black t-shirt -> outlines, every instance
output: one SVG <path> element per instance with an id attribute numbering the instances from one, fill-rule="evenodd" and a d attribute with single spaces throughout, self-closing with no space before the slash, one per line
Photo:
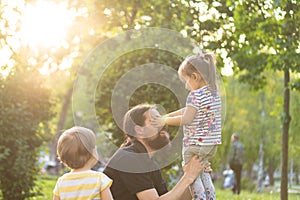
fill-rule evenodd
<path id="1" fill-rule="evenodd" d="M 150 189 L 155 188 L 160 196 L 167 192 L 166 182 L 162 178 L 161 173 L 157 165 L 150 159 L 146 150 L 144 146 L 140 142 L 136 141 L 128 147 L 121 148 L 114 154 L 108 163 L 103 172 L 112 179 L 113 183 L 110 189 L 115 200 L 138 200 L 136 193 Z"/>

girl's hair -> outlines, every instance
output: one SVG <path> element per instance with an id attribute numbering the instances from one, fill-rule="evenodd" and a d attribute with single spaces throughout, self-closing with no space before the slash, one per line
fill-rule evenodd
<path id="1" fill-rule="evenodd" d="M 214 56 L 211 54 L 202 54 L 198 55 L 195 55 L 189 56 L 183 61 L 178 70 L 178 72 L 180 76 L 184 75 L 191 76 L 193 72 L 194 73 L 197 73 L 201 75 L 201 76 L 204 80 L 209 86 L 211 90 L 216 91 L 218 90 L 217 84 L 216 73 L 216 66 Z"/>
<path id="2" fill-rule="evenodd" d="M 96 141 L 95 134 L 89 129 L 83 127 L 79 127 L 77 126 L 64 131 L 63 133 L 58 140 L 57 149 L 58 158 L 66 165 L 70 168 L 73 169 L 78 169 L 84 167 L 87 162 L 93 157 L 93 154 L 95 150 Z"/>
<path id="3" fill-rule="evenodd" d="M 123 144 L 120 146 L 126 146 L 130 145 L 135 138 L 136 135 L 135 128 L 136 125 L 140 126 L 144 126 L 145 124 L 146 117 L 143 114 L 155 106 L 147 104 L 140 104 L 130 109 L 125 115 L 123 121 L 123 130 L 125 134 L 125 140 Z"/>

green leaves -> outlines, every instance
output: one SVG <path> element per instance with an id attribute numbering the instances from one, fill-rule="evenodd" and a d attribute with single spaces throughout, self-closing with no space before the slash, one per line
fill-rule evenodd
<path id="1" fill-rule="evenodd" d="M 176 68 L 180 65 L 181 59 L 171 53 L 157 49 L 142 49 L 144 50 L 139 50 L 128 53 L 115 60 L 105 71 L 101 76 L 96 93 L 96 110 L 100 125 L 101 124 L 112 124 L 106 131 L 112 132 L 114 137 L 117 141 L 117 145 L 123 142 L 122 132 L 117 125 L 111 109 L 112 95 L 114 93 L 116 99 L 123 99 L 122 103 L 125 105 L 125 100 L 129 102 L 129 107 L 142 103 L 159 104 L 168 110 L 168 112 L 173 111 L 179 108 L 179 103 L 174 93 L 164 86 L 153 83 L 142 83 L 146 80 L 153 80 L 157 74 L 166 74 L 161 66 L 169 66 L 173 67 L 175 72 Z M 126 93 L 120 92 L 121 93 L 116 92 L 116 86 L 119 91 L 126 91 L 130 85 L 135 84 L 139 85 L 127 99 L 123 98 Z M 182 86 L 176 72 L 176 76 L 165 77 L 170 83 L 175 82 Z M 130 76 L 131 70 L 137 70 L 137 75 L 127 79 L 126 75 Z M 155 73 L 151 74 L 147 69 L 147 67 L 154 67 Z M 138 71 L 138 68 L 146 64 L 149 64 L 142 70 Z M 120 117 L 123 117 L 123 113 L 119 113 Z M 116 85 L 122 80 L 122 84 Z M 171 134 L 175 135 L 175 131 Z M 152 65 L 148 63 L 154 63 Z M 158 79 L 162 77 L 157 77 Z"/>
<path id="2" fill-rule="evenodd" d="M 0 171 L 0 188 L 3 194 L 4 199 L 19 199 L 21 200 L 33 195 L 30 191 L 33 189 L 35 176 L 38 171 L 36 164 L 37 151 L 43 142 L 45 137 L 39 132 L 38 133 L 40 123 L 46 123 L 54 115 L 51 111 L 52 102 L 51 102 L 49 90 L 44 87 L 42 78 L 40 74 L 33 71 L 18 70 L 13 74 L 12 74 L 5 79 L 0 81 L 1 86 L 0 93 L 0 122 L 1 126 L 0 139 L 0 160 L 1 164 Z M 31 77 L 35 74 L 34 78 Z"/>

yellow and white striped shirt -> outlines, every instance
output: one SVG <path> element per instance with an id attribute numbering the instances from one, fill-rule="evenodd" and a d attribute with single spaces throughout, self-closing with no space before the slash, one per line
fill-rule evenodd
<path id="1" fill-rule="evenodd" d="M 100 200 L 100 192 L 112 185 L 112 180 L 105 175 L 101 172 L 89 170 L 85 171 L 79 172 L 73 172 L 67 173 L 60 177 L 57 182 L 53 192 L 57 196 L 59 196 L 61 200 Z"/>

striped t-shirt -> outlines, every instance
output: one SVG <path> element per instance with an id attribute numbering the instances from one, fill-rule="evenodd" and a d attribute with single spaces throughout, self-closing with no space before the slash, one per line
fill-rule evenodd
<path id="1" fill-rule="evenodd" d="M 212 92 L 207 85 L 197 90 L 191 91 L 187 97 L 186 106 L 190 106 L 195 107 L 197 111 L 193 120 L 191 124 L 183 126 L 184 134 L 183 145 L 186 147 L 192 145 L 214 145 L 221 144 L 221 101 L 220 96 L 218 92 Z"/>
<path id="2" fill-rule="evenodd" d="M 105 175 L 101 172 L 89 170 L 85 171 L 79 172 L 73 172 L 67 173 L 60 177 L 57 182 L 53 192 L 57 196 L 59 196 L 61 200 L 100 200 L 100 192 L 112 185 L 112 180 Z"/>

